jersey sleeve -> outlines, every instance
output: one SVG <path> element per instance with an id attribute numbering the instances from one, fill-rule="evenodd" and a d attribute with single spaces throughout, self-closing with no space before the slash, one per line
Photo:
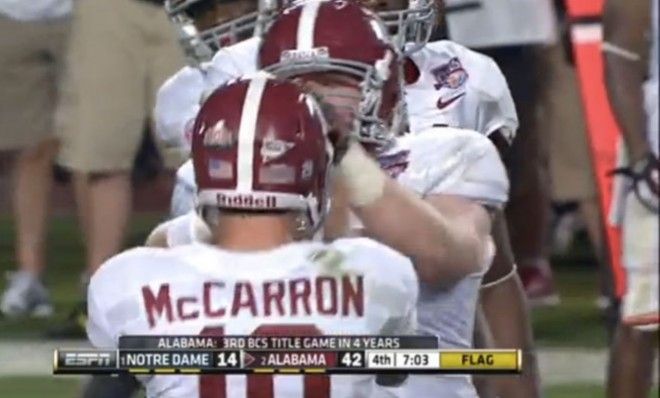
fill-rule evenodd
<path id="1" fill-rule="evenodd" d="M 190 67 L 184 67 L 161 86 L 157 93 L 154 111 L 155 127 L 158 136 L 167 146 L 178 147 L 187 152 L 191 149 L 188 135 L 195 117 L 198 111 L 206 89 L 204 77 L 201 70 Z"/>
<path id="2" fill-rule="evenodd" d="M 256 72 L 257 57 L 260 41 L 257 37 L 243 41 L 231 46 L 220 49 L 213 57 L 207 68 L 207 80 L 209 85 L 214 88 L 249 74 Z"/>
<path id="3" fill-rule="evenodd" d="M 97 287 L 99 282 L 91 283 L 88 288 L 87 301 L 87 307 L 88 317 L 86 327 L 87 335 L 90 342 L 95 348 L 110 349 L 117 347 L 117 340 L 115 334 L 115 330 L 111 327 L 106 318 L 104 304 L 98 293 L 99 288 Z"/>
<path id="4" fill-rule="evenodd" d="M 154 272 L 158 272 L 169 258 L 170 249 L 140 247 L 128 250 L 113 257 L 101 265 L 91 278 L 87 293 L 88 309 L 87 336 L 93 346 L 100 348 L 112 348 L 117 347 L 120 335 L 134 329 L 138 324 L 145 322 L 140 298 L 136 293 L 141 285 L 153 278 Z"/>
<path id="5" fill-rule="evenodd" d="M 119 306 L 123 298 L 122 289 L 127 292 L 126 283 L 130 283 L 132 277 L 125 272 L 130 269 L 130 265 L 137 266 L 135 259 L 139 249 L 133 249 L 117 255 L 103 263 L 90 279 L 87 295 L 88 309 L 87 334 L 89 340 L 94 347 L 101 348 L 116 348 L 118 343 L 118 331 L 121 326 L 117 315 Z"/>
<path id="6" fill-rule="evenodd" d="M 173 217 L 177 217 L 185 214 L 194 209 L 197 189 L 194 172 L 194 166 L 192 160 L 188 159 L 177 171 L 174 189 L 173 190 L 171 199 L 170 216 Z"/>
<path id="7" fill-rule="evenodd" d="M 508 200 L 509 183 L 507 173 L 496 148 L 489 139 L 475 131 L 443 127 L 424 131 L 415 144 L 418 154 L 413 165 L 412 175 L 427 172 L 427 179 L 423 193 L 424 195 L 439 194 L 455 195 L 471 199 L 490 207 L 501 208 Z"/>
<path id="8" fill-rule="evenodd" d="M 482 58 L 480 63 L 482 67 L 475 84 L 475 90 L 479 97 L 479 109 L 477 113 L 477 130 L 487 135 L 499 130 L 510 145 L 515 137 L 519 124 L 515 107 L 507 81 L 497 64 L 492 59 L 481 54 L 477 54 Z"/>

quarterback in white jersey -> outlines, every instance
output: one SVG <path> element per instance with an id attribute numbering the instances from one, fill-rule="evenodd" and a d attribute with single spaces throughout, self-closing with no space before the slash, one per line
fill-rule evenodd
<path id="1" fill-rule="evenodd" d="M 470 199 L 493 209 L 500 208 L 506 203 L 508 191 L 508 180 L 497 150 L 487 138 L 473 131 L 443 127 L 430 129 L 417 134 L 407 134 L 396 138 L 388 149 L 377 157 L 381 168 L 405 187 L 423 196 L 436 194 L 453 195 Z M 472 348 L 474 317 L 483 275 L 491 264 L 494 246 L 484 253 L 479 270 L 454 283 L 437 286 L 421 283 L 420 296 L 417 304 L 418 334 L 438 336 L 439 347 L 448 349 Z M 168 247 L 198 241 L 207 241 L 210 237 L 207 227 L 201 221 L 194 211 L 166 222 L 159 228 L 165 233 Z M 418 392 L 430 388 L 442 388 L 447 397 L 475 397 L 476 393 L 469 376 L 457 375 L 453 376 L 417 376 L 408 378 L 408 387 Z M 359 219 L 353 217 L 351 229 L 361 229 Z"/>
<path id="2" fill-rule="evenodd" d="M 370 239 L 356 239 L 337 240 L 333 244 L 311 243 L 292 243 L 273 250 L 252 254 L 238 253 L 204 244 L 180 246 L 174 249 L 139 248 L 123 253 L 108 261 L 91 279 L 88 298 L 89 312 L 88 336 L 93 345 L 100 348 L 115 348 L 120 335 L 190 335 L 220 333 L 227 335 L 245 335 L 256 334 L 267 325 L 270 331 L 294 335 L 380 334 L 405 335 L 414 334 L 417 281 L 409 260 L 392 250 Z M 202 393 L 224 376 L 178 376 L 166 375 L 143 378 L 148 397 L 209 397 L 218 396 Z M 246 386 L 264 388 L 270 383 L 274 384 L 274 398 L 310 396 L 301 377 L 277 376 L 270 380 L 263 376 L 227 376 L 225 397 L 244 397 Z M 370 377 L 312 376 L 318 389 L 312 392 L 319 397 L 370 397 L 373 381 Z M 322 358 L 311 358 L 311 366 L 324 367 Z"/>
<path id="3" fill-rule="evenodd" d="M 315 100 L 293 84 L 261 76 L 248 80 L 241 80 L 216 90 L 204 104 L 195 123 L 192 151 L 196 168 L 197 200 L 200 211 L 212 231 L 211 244 L 184 245 L 169 249 L 141 248 L 130 250 L 107 261 L 91 278 L 88 294 L 89 311 L 88 336 L 93 345 L 100 348 L 115 348 L 121 335 L 268 335 L 272 333 L 295 335 L 354 334 L 359 335 L 412 334 L 415 328 L 418 282 L 410 260 L 392 249 L 367 238 L 342 239 L 329 244 L 304 240 L 320 227 L 327 208 L 327 181 L 333 150 L 327 135 L 327 125 Z M 142 378 L 149 397 L 245 397 L 246 391 L 271 392 L 270 397 L 376 397 L 374 376 L 199 376 L 157 375 Z M 324 367 L 324 357 L 311 355 L 305 359 L 309 364 Z M 298 171 L 288 178 L 279 173 L 285 166 Z M 397 389 L 388 389 L 388 396 L 400 396 Z"/>

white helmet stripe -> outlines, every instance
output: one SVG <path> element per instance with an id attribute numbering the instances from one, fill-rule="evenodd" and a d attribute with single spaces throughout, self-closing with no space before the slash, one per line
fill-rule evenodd
<path id="1" fill-rule="evenodd" d="M 262 97 L 268 79 L 264 77 L 255 77 L 250 82 L 246 94 L 241 115 L 241 121 L 238 136 L 237 183 L 237 192 L 251 192 L 253 187 L 253 169 L 254 145 L 258 115 Z"/>
<path id="2" fill-rule="evenodd" d="M 314 46 L 314 29 L 319 8 L 322 2 L 320 1 L 310 1 L 305 3 L 304 3 L 299 20 L 297 34 L 297 50 L 311 50 Z"/>

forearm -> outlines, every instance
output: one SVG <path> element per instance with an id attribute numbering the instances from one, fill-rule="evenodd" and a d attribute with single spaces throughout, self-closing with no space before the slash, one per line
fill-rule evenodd
<path id="1" fill-rule="evenodd" d="M 353 208 L 363 223 L 368 235 L 400 251 L 413 259 L 427 278 L 433 281 L 444 280 L 452 280 L 478 270 L 481 246 L 476 233 L 470 227 L 469 222 L 463 223 L 451 222 L 450 218 L 438 211 L 431 205 L 399 185 L 389 179 L 382 197 L 370 205 Z"/>
<path id="2" fill-rule="evenodd" d="M 354 157 L 342 162 L 340 169 L 346 182 L 350 206 L 365 226 L 366 234 L 398 250 L 412 259 L 421 279 L 428 283 L 435 283 L 454 280 L 479 269 L 484 247 L 481 237 L 471 221 L 472 214 L 467 214 L 463 222 L 456 222 L 448 207 L 446 214 L 438 210 L 435 199 L 426 201 L 385 175 L 374 161 L 366 157 L 361 148 L 357 151 L 353 147 L 347 156 Z"/>
<path id="3" fill-rule="evenodd" d="M 650 4 L 649 0 L 608 0 L 605 5 L 604 14 L 604 26 L 603 33 L 604 37 L 603 50 L 605 65 L 606 88 L 611 105 L 627 147 L 631 162 L 641 159 L 649 152 L 649 145 L 646 139 L 644 105 L 642 87 L 647 72 L 648 44 L 646 37 L 647 28 L 649 24 Z"/>
<path id="4" fill-rule="evenodd" d="M 643 76 L 639 71 L 637 65 L 631 65 L 631 61 L 624 59 L 612 54 L 605 54 L 606 87 L 610 103 L 619 126 L 631 161 L 639 160 L 651 151 L 646 136 L 643 94 L 642 90 Z"/>

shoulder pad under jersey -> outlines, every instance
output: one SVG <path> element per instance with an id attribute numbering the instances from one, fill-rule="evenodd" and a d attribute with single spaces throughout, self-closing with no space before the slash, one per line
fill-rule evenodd
<path id="1" fill-rule="evenodd" d="M 474 131 L 447 127 L 429 129 L 417 134 L 410 134 L 400 137 L 396 145 L 387 154 L 409 151 L 407 168 L 396 178 L 400 183 L 424 196 L 432 194 L 449 194 L 461 196 L 495 207 L 502 207 L 508 199 L 508 178 L 503 164 L 495 147 L 488 138 Z"/>
<path id="2" fill-rule="evenodd" d="M 416 132 L 438 125 L 444 124 L 454 127 L 473 129 L 483 134 L 488 135 L 498 130 L 502 132 L 507 140 L 511 142 L 518 128 L 518 120 L 515 108 L 506 79 L 497 65 L 490 57 L 472 50 L 452 41 L 442 40 L 429 43 L 422 49 L 409 56 L 421 72 L 418 81 L 406 87 L 407 98 L 411 105 L 411 125 Z"/>

